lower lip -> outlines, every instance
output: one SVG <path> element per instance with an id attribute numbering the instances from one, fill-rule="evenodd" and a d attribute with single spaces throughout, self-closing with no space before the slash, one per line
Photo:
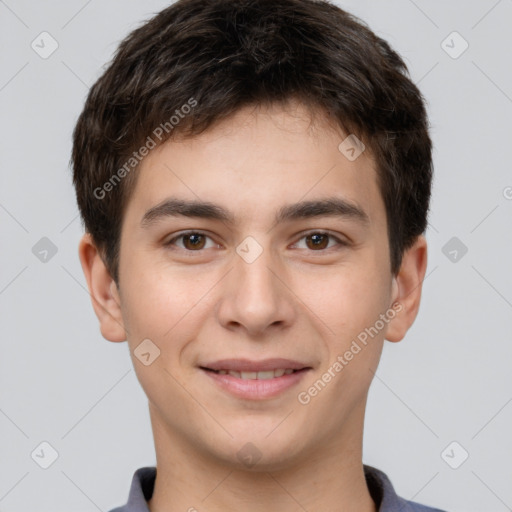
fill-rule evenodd
<path id="1" fill-rule="evenodd" d="M 254 379 L 243 379 L 232 376 L 228 374 L 219 374 L 212 371 L 201 370 L 211 378 L 223 389 L 240 398 L 257 400 L 275 397 L 281 393 L 299 383 L 308 371 L 308 369 L 302 369 L 291 374 L 264 380 Z"/>

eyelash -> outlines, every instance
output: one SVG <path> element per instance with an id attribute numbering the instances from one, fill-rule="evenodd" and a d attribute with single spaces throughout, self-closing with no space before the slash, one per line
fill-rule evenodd
<path id="1" fill-rule="evenodd" d="M 337 242 L 337 246 L 341 247 L 345 247 L 349 245 L 349 243 L 345 241 L 334 235 L 328 231 L 320 230 L 313 230 L 301 234 L 299 241 L 304 239 L 309 236 L 314 235 L 321 235 L 326 236 L 333 240 Z M 176 241 L 188 235 L 200 235 L 208 238 L 213 241 L 210 236 L 203 232 L 191 230 L 183 232 L 174 237 L 164 244 L 166 246 L 173 246 Z M 184 251 L 188 253 L 199 253 L 207 249 L 190 250 L 185 248 L 179 247 L 178 249 Z M 314 250 L 310 250 L 310 252 L 326 252 L 334 247 L 327 247 L 329 248 Z"/>

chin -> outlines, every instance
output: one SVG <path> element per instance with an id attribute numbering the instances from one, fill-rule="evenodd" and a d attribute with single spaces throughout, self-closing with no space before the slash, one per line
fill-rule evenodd
<path id="1" fill-rule="evenodd" d="M 267 430 L 263 433 L 257 434 L 249 427 L 242 433 L 234 437 L 218 456 L 227 465 L 237 470 L 256 472 L 270 472 L 284 470 L 294 466 L 301 453 L 297 440 L 284 429 L 278 436 L 275 431 Z M 213 449 L 218 452 L 220 446 L 216 445 Z"/>

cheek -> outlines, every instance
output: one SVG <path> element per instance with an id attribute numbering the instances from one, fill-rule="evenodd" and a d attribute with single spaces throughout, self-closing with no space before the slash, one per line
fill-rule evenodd
<path id="1" fill-rule="evenodd" d="M 380 271 L 377 266 L 362 265 L 343 269 L 336 273 L 332 273 L 328 286 L 322 294 L 318 293 L 312 300 L 323 306 L 314 312 L 329 326 L 329 333 L 323 340 L 328 355 L 323 363 L 321 371 L 308 385 L 322 389 L 315 401 L 316 407 L 324 407 L 331 411 L 327 416 L 341 417 L 357 406 L 366 394 L 380 359 L 387 324 L 381 323 L 380 316 L 387 311 L 390 292 L 389 275 Z M 333 418 L 331 426 L 335 427 L 336 422 Z M 322 383 L 326 383 L 324 392 Z"/>
<path id="2" fill-rule="evenodd" d="M 208 303 L 208 292 L 212 287 L 215 281 L 212 275 L 211 283 L 206 275 L 201 276 L 182 271 L 171 271 L 163 266 L 155 265 L 155 262 L 132 261 L 132 275 L 139 277 L 125 280 L 122 308 L 124 321 L 129 330 L 128 339 L 132 351 L 142 339 L 148 338 L 154 341 L 165 354 L 165 359 L 173 358 L 181 349 L 179 343 L 184 331 L 189 339 L 195 335 L 194 327 L 201 324 L 198 317 L 204 314 L 205 307 Z M 152 272 L 148 270 L 152 268 L 158 269 Z M 146 269 L 142 271 L 136 269 Z"/>
<path id="3" fill-rule="evenodd" d="M 302 291 L 300 295 L 305 297 L 304 302 L 317 317 L 322 320 L 328 333 L 337 340 L 337 344 L 344 345 L 366 328 L 374 324 L 381 314 L 387 310 L 390 293 L 390 281 L 386 274 L 369 265 L 352 266 L 342 267 L 336 270 L 332 269 L 323 276 L 306 277 L 302 281 L 301 287 Z"/>
<path id="4" fill-rule="evenodd" d="M 193 308 L 205 291 L 193 286 L 184 286 L 180 281 L 159 273 L 140 272 L 138 279 L 134 279 L 129 283 L 125 282 L 122 308 L 124 321 L 128 328 L 128 342 L 133 365 L 138 379 L 149 400 L 159 409 L 183 407 L 184 395 L 179 383 L 182 379 L 179 369 L 179 358 L 188 340 L 193 339 L 195 335 L 194 326 L 201 325 L 197 318 L 200 308 Z M 144 357 L 147 352 L 151 355 Z"/>
<path id="5" fill-rule="evenodd" d="M 163 334 L 172 327 L 175 314 L 180 314 L 175 307 L 180 304 L 174 297 L 163 281 L 156 280 L 146 273 L 126 286 L 123 303 L 123 317 L 129 329 L 128 339 L 132 344 L 142 337 L 153 339 L 157 341 L 161 339 Z"/>

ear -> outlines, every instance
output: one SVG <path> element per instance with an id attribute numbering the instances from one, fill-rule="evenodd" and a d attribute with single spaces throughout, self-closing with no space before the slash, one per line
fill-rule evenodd
<path id="1" fill-rule="evenodd" d="M 86 233 L 82 238 L 79 245 L 79 256 L 84 274 L 86 279 L 94 310 L 99 321 L 101 333 L 104 338 L 113 342 L 120 342 L 126 340 L 126 333 L 120 307 L 120 298 L 116 283 L 111 276 L 100 255 L 100 254 L 89 233 Z"/>
<path id="2" fill-rule="evenodd" d="M 417 239 L 413 246 L 404 253 L 401 265 L 398 273 L 394 277 L 392 297 L 393 308 L 397 313 L 395 317 L 389 322 L 386 334 L 386 339 L 392 342 L 397 342 L 402 340 L 416 318 L 419 308 L 423 282 L 425 275 L 427 264 L 427 244 L 424 236 L 420 235 Z"/>

